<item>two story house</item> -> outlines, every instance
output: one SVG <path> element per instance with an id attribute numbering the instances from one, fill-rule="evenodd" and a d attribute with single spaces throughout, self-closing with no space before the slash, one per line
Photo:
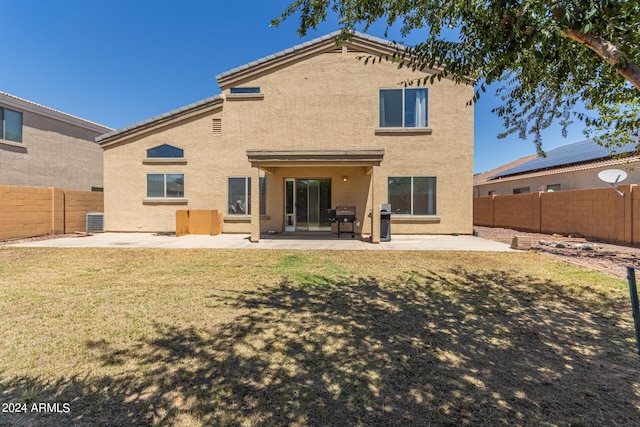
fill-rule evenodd
<path id="1" fill-rule="evenodd" d="M 395 47 L 385 40 L 357 33 L 348 41 L 336 46 L 335 32 L 217 75 L 221 94 L 96 138 L 104 150 L 105 222 L 106 231 L 134 231 L 155 232 L 175 230 L 175 210 L 214 209 L 224 213 L 223 233 L 250 233 L 252 241 L 258 241 L 261 233 L 329 231 L 337 227 L 330 222 L 328 210 L 337 206 L 356 206 L 355 233 L 380 242 L 380 208 L 383 203 L 391 204 L 393 234 L 468 234 L 472 233 L 473 108 L 466 104 L 473 94 L 472 86 L 443 79 L 432 84 L 405 86 L 405 82 L 430 76 L 431 70 L 413 72 L 389 60 L 366 64 L 362 57 L 394 55 Z"/>
<path id="2" fill-rule="evenodd" d="M 103 169 L 102 150 L 95 142 L 96 137 L 113 130 L 107 127 L 4 92 L 0 92 L 0 185 L 13 186 L 48 187 L 57 187 L 71 190 L 102 191 L 103 183 Z"/>

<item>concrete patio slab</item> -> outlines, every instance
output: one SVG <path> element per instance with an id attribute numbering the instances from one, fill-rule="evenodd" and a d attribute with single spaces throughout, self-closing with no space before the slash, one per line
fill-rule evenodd
<path id="1" fill-rule="evenodd" d="M 94 247 L 147 248 L 184 248 L 239 249 L 337 250 L 409 250 L 413 251 L 434 250 L 459 251 L 514 251 L 506 244 L 471 236 L 433 235 L 403 235 L 393 236 L 391 241 L 373 244 L 365 240 L 351 238 L 347 236 L 338 239 L 335 234 L 323 233 L 314 235 L 310 234 L 298 235 L 294 234 L 264 235 L 258 243 L 250 243 L 249 235 L 237 234 L 223 234 L 215 236 L 203 235 L 189 235 L 178 237 L 170 235 L 147 233 L 100 233 L 91 236 L 81 237 L 68 237 L 12 244 L 7 246 L 24 247 L 52 247 L 85 248 Z"/>

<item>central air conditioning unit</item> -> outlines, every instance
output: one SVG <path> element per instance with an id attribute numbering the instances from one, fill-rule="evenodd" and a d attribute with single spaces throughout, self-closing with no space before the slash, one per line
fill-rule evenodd
<path id="1" fill-rule="evenodd" d="M 86 213 L 86 232 L 104 232 L 104 213 Z"/>

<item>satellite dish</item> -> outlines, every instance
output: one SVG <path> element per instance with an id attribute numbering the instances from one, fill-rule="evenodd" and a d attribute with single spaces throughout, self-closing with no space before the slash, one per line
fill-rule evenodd
<path id="1" fill-rule="evenodd" d="M 609 184 L 619 195 L 624 196 L 624 193 L 618 189 L 617 184 L 621 182 L 627 178 L 627 174 L 625 171 L 617 169 L 609 169 L 599 172 L 598 175 L 599 179 Z"/>
<path id="2" fill-rule="evenodd" d="M 598 174 L 599 179 L 607 183 L 612 184 L 616 184 L 626 179 L 627 178 L 627 174 L 625 171 L 617 169 L 608 169 L 600 172 Z"/>

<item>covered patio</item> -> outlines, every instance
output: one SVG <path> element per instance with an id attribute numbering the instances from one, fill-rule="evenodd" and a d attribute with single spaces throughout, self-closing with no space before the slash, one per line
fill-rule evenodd
<path id="1" fill-rule="evenodd" d="M 261 206 L 259 182 L 261 171 L 276 181 L 271 187 L 271 195 L 276 201 L 268 223 L 262 222 L 259 210 L 253 209 L 251 213 L 251 228 L 250 241 L 257 244 L 266 231 L 272 229 L 277 232 L 294 232 L 301 231 L 300 223 L 301 204 L 296 201 L 296 185 L 303 180 L 310 180 L 329 182 L 329 192 L 324 203 L 314 207 L 316 216 L 337 205 L 352 205 L 357 207 L 358 235 L 371 235 L 370 242 L 376 244 L 380 243 L 380 215 L 368 216 L 369 212 L 374 212 L 386 201 L 385 180 L 380 170 L 384 155 L 384 149 L 369 149 L 365 150 L 247 150 L 247 157 L 252 166 L 251 187 L 251 206 Z M 310 212 L 307 205 L 303 213 Z"/>

